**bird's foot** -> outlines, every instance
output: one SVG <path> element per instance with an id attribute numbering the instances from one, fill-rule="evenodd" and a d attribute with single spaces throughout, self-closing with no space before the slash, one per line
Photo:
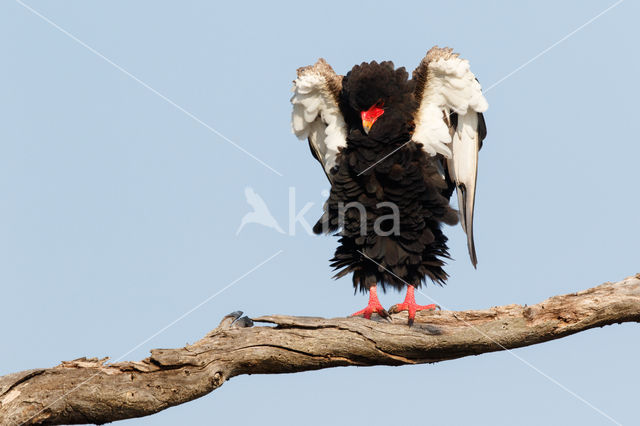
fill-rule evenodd
<path id="1" fill-rule="evenodd" d="M 386 319 L 390 319 L 390 315 L 384 308 L 379 301 L 377 295 L 377 286 L 372 286 L 369 290 L 369 301 L 367 306 L 363 309 L 351 315 L 352 316 L 356 316 L 363 315 L 367 319 L 371 319 L 371 314 L 376 313 Z"/>
<path id="2" fill-rule="evenodd" d="M 392 314 L 397 313 L 403 311 L 408 311 L 408 324 L 409 326 L 413 325 L 416 313 L 416 312 L 426 310 L 434 310 L 440 307 L 436 304 L 422 305 L 418 305 L 415 301 L 414 290 L 414 286 L 408 286 L 407 290 L 407 294 L 405 298 L 404 302 L 394 305 L 389 309 L 389 313 Z"/>
<path id="3" fill-rule="evenodd" d="M 391 315 L 403 311 L 408 311 L 408 323 L 410 327 L 413 324 L 415 317 L 417 311 L 430 310 L 434 310 L 438 308 L 438 306 L 434 304 L 424 305 L 419 305 L 414 302 L 404 302 L 399 304 L 393 305 L 388 311 Z"/>
<path id="4" fill-rule="evenodd" d="M 390 318 L 389 314 L 379 302 L 372 303 L 371 300 L 368 305 L 363 309 L 359 311 L 352 314 L 351 316 L 358 316 L 363 315 L 367 319 L 371 319 L 371 314 L 376 313 L 386 319 Z"/>

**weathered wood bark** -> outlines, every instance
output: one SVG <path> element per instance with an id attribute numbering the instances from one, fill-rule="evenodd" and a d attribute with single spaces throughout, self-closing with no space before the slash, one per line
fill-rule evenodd
<path id="1" fill-rule="evenodd" d="M 392 323 L 354 318 L 327 319 L 306 317 L 274 316 L 259 317 L 253 321 L 277 325 L 252 327 L 249 319 L 235 321 L 238 315 L 225 317 L 219 326 L 197 342 L 184 348 L 152 350 L 150 357 L 138 362 L 105 363 L 106 359 L 79 359 L 46 369 L 35 369 L 0 377 L 0 424 L 35 424 L 100 423 L 152 414 L 172 406 L 206 395 L 232 377 L 243 374 L 263 374 L 286 373 L 350 365 L 366 366 L 429 363 L 530 345 L 562 337 L 595 327 L 624 322 L 640 322 L 640 274 L 616 283 L 607 283 L 582 292 L 554 297 L 532 306 L 508 305 L 485 310 L 456 312 L 449 311 L 419 312 L 413 328 L 406 325 L 406 313 L 395 315 Z"/>

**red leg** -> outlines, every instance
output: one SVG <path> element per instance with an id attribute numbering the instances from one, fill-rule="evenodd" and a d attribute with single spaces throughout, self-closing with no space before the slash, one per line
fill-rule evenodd
<path id="1" fill-rule="evenodd" d="M 388 318 L 389 316 L 388 312 L 383 308 L 378 299 L 377 292 L 377 286 L 374 285 L 369 288 L 369 301 L 367 307 L 351 315 L 351 316 L 355 316 L 364 315 L 364 318 L 369 319 L 371 318 L 372 313 L 376 313 L 384 318 Z"/>
<path id="2" fill-rule="evenodd" d="M 408 322 L 410 326 L 413 324 L 415 317 L 416 311 L 429 310 L 433 310 L 437 308 L 437 305 L 433 304 L 425 305 L 420 305 L 416 304 L 415 299 L 414 290 L 414 286 L 409 285 L 407 288 L 407 291 L 405 299 L 403 303 L 397 304 L 392 306 L 389 311 L 391 314 L 403 311 L 408 311 Z"/>

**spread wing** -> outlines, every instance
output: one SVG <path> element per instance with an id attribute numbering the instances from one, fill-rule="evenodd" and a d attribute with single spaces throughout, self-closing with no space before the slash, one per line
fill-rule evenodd
<path id="1" fill-rule="evenodd" d="M 342 86 L 342 76 L 337 75 L 322 57 L 312 66 L 297 69 L 297 78 L 293 83 L 293 90 L 294 94 L 290 101 L 293 105 L 292 120 L 292 130 L 299 139 L 307 139 L 313 156 L 320 162 L 327 176 L 331 182 L 330 171 L 336 164 L 336 159 L 340 147 L 346 146 L 346 125 L 339 104 L 339 97 Z"/>
<path id="2" fill-rule="evenodd" d="M 481 91 L 481 86 L 470 69 L 468 61 L 461 58 L 449 48 L 440 48 L 436 46 L 429 51 L 413 74 L 413 78 L 416 83 L 415 95 L 419 103 L 414 119 L 416 125 L 413 136 L 414 141 L 422 143 L 426 152 L 433 156 L 439 154 L 446 158 L 447 163 L 448 177 L 456 189 L 458 198 L 460 221 L 466 234 L 471 261 L 475 268 L 477 261 L 473 233 L 473 218 L 478 161 L 478 152 L 486 135 L 486 129 L 482 112 L 486 111 L 488 105 Z"/>

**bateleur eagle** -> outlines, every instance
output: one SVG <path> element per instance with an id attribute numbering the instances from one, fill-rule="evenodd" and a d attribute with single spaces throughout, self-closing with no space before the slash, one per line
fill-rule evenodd
<path id="1" fill-rule="evenodd" d="M 441 224 L 454 225 L 459 221 L 467 236 L 468 251 L 474 268 L 477 263 L 473 234 L 473 215 L 479 150 L 486 135 L 483 112 L 489 107 L 468 62 L 450 49 L 435 47 L 430 50 L 410 78 L 404 67 L 396 68 L 391 61 L 363 63 L 355 66 L 344 76 L 337 75 L 322 58 L 314 65 L 298 69 L 294 84 L 292 128 L 298 138 L 307 140 L 312 153 L 321 165 L 331 184 L 331 190 L 322 216 L 313 228 L 315 233 L 336 233 L 341 238 L 331 264 L 337 271 L 336 278 L 352 273 L 354 288 L 369 292 L 369 305 L 355 314 L 370 318 L 373 313 L 389 317 L 377 298 L 377 286 L 408 290 L 404 302 L 390 308 L 392 313 L 407 309 L 411 325 L 418 310 L 434 309 L 435 305 L 416 305 L 414 291 L 428 279 L 437 284 L 444 284 L 448 276 L 443 267 L 450 256 Z M 451 208 L 449 202 L 454 190 L 457 194 L 459 213 Z"/>

